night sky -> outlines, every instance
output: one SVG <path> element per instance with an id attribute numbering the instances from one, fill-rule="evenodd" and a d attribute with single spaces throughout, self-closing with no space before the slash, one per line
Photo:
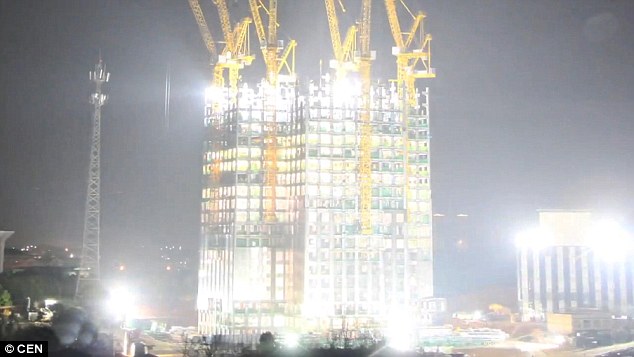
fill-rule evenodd
<path id="1" fill-rule="evenodd" d="M 438 294 L 471 291 L 483 285 L 513 285 L 513 233 L 537 222 L 537 208 L 596 209 L 630 225 L 634 222 L 634 139 L 634 1 L 562 0 L 558 1 L 492 0 L 409 0 L 410 8 L 427 11 L 426 29 L 433 35 L 432 62 L 438 77 L 420 84 L 431 87 L 432 185 L 435 212 L 446 215 L 435 219 Z M 101 53 L 112 75 L 106 90 L 111 99 L 102 112 L 102 257 L 107 261 L 136 246 L 174 244 L 196 248 L 198 243 L 200 168 L 202 133 L 203 91 L 211 76 L 205 48 L 186 0 L 47 0 L 0 0 L 0 229 L 17 231 L 10 244 L 36 243 L 81 244 L 91 128 L 91 107 L 87 101 L 93 87 L 87 76 Z M 299 79 L 318 78 L 320 59 L 326 64 L 332 53 L 323 1 L 285 1 L 279 2 L 280 39 L 296 38 Z M 395 77 L 395 62 L 391 54 L 392 41 L 382 1 L 374 1 L 372 47 L 378 51 L 373 77 L 385 80 Z M 252 48 L 258 63 L 243 72 L 246 80 L 262 77 L 263 67 L 252 27 Z M 200 0 L 216 39 L 222 38 L 215 9 L 208 0 Z M 249 14 L 246 0 L 229 1 L 233 22 Z M 164 117 L 165 78 L 168 67 L 171 74 L 170 120 Z M 344 24 L 359 13 L 358 1 L 347 0 Z"/>

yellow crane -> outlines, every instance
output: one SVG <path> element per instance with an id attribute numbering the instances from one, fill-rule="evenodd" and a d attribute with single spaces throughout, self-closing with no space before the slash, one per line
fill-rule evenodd
<path id="1" fill-rule="evenodd" d="M 348 71 L 358 71 L 358 64 L 354 57 L 357 43 L 356 38 L 358 31 L 357 26 L 353 25 L 348 28 L 343 44 L 341 38 L 338 19 L 334 0 L 325 0 L 325 4 L 334 55 L 334 61 L 332 61 L 330 67 L 336 69 L 336 78 L 339 80 L 344 79 Z M 338 1 L 345 13 L 341 0 Z"/>
<path id="2" fill-rule="evenodd" d="M 421 11 L 414 15 L 402 0 L 401 3 L 413 19 L 409 32 L 403 32 L 400 25 L 395 0 L 385 0 L 385 4 L 387 12 L 390 29 L 396 45 L 393 50 L 393 54 L 397 57 L 397 87 L 400 95 L 406 95 L 409 106 L 417 106 L 415 80 L 421 78 L 435 78 L 435 72 L 431 66 L 431 45 L 432 35 L 424 33 L 424 24 L 425 13 Z"/>
<path id="3" fill-rule="evenodd" d="M 219 16 L 224 37 L 225 46 L 222 52 L 219 54 L 216 48 L 215 43 L 207 23 L 202 9 L 198 0 L 188 0 L 190 7 L 198 25 L 199 30 L 211 57 L 211 61 L 214 65 L 214 80 L 213 85 L 217 87 L 224 87 L 225 83 L 224 78 L 224 69 L 229 69 L 229 81 L 232 92 L 232 101 L 237 93 L 237 84 L 239 76 L 239 70 L 252 63 L 254 58 L 250 53 L 248 30 L 251 19 L 246 17 L 240 21 L 232 31 L 229 11 L 225 0 L 212 0 L 218 10 Z"/>
<path id="4" fill-rule="evenodd" d="M 267 9 L 260 0 L 248 0 L 266 68 L 266 77 L 267 85 L 265 89 L 264 108 L 264 117 L 266 135 L 265 142 L 265 152 L 264 156 L 265 162 L 265 184 L 268 189 L 267 199 L 268 203 L 264 208 L 264 222 L 273 222 L 277 221 L 276 212 L 276 202 L 277 196 L 276 192 L 277 182 L 277 140 L 276 105 L 279 74 L 285 69 L 292 78 L 295 74 L 295 52 L 296 42 L 291 39 L 284 50 L 278 45 L 277 32 L 277 0 L 269 0 Z M 266 33 L 260 12 L 262 9 L 268 14 L 268 27 Z"/>
<path id="5" fill-rule="evenodd" d="M 222 52 L 214 69 L 214 85 L 224 87 L 224 69 L 229 69 L 229 81 L 231 93 L 230 97 L 233 102 L 236 100 L 239 75 L 239 70 L 252 63 L 254 57 L 250 54 L 249 36 L 248 31 L 251 19 L 247 17 L 242 19 L 232 31 L 229 11 L 225 0 L 212 0 L 218 10 L 222 30 L 225 42 L 225 47 Z"/>
<path id="6" fill-rule="evenodd" d="M 421 11 L 414 15 L 402 0 L 401 3 L 413 19 L 409 32 L 403 34 L 399 20 L 395 0 L 385 0 L 385 4 L 392 35 L 396 45 L 393 50 L 393 54 L 397 57 L 397 90 L 402 102 L 404 157 L 404 168 L 405 195 L 409 200 L 410 194 L 409 178 L 412 173 L 409 163 L 409 136 L 408 129 L 410 108 L 418 105 L 416 94 L 415 80 L 421 78 L 435 78 L 435 73 L 431 65 L 431 35 L 424 32 L 423 23 L 425 14 Z M 412 222 L 410 205 L 407 205 L 406 218 L 407 222 Z"/>
<path id="7" fill-rule="evenodd" d="M 253 61 L 253 57 L 250 53 L 248 30 L 251 19 L 246 17 L 238 23 L 232 31 L 229 11 L 225 0 L 212 0 L 218 10 L 225 42 L 225 47 L 220 55 L 217 50 L 216 46 L 202 9 L 198 0 L 188 0 L 191 9 L 206 47 L 211 57 L 211 62 L 214 66 L 213 71 L 213 87 L 225 87 L 224 70 L 228 68 L 231 94 L 229 97 L 231 104 L 235 103 L 237 96 L 237 85 L 239 77 L 239 70 Z M 212 156 L 208 158 L 210 165 L 209 173 L 211 184 L 220 185 L 222 158 L 219 145 L 216 141 L 212 150 Z M 212 109 L 214 113 L 218 114 L 220 101 L 214 100 Z M 214 204 L 213 211 L 218 211 L 218 200 L 213 200 Z"/>
<path id="8" fill-rule="evenodd" d="M 214 63 L 217 59 L 218 55 L 214 40 L 212 36 L 204 16 L 204 14 L 198 0 L 188 0 L 189 4 L 198 26 L 201 35 L 209 53 L 211 56 L 211 62 Z"/>
<path id="9" fill-rule="evenodd" d="M 359 39 L 360 45 L 359 70 L 362 86 L 360 120 L 361 124 L 359 173 L 360 183 L 360 213 L 361 233 L 367 235 L 372 233 L 372 216 L 371 212 L 372 200 L 372 187 L 371 154 L 372 137 L 371 116 L 370 112 L 371 106 L 371 66 L 372 54 L 370 48 L 371 6 L 371 0 L 363 0 L 362 5 L 362 16 Z"/>

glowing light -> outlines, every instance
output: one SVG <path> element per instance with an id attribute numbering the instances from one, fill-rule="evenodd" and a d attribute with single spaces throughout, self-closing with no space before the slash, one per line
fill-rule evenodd
<path id="1" fill-rule="evenodd" d="M 338 80 L 333 83 L 333 93 L 336 104 L 351 105 L 360 94 L 360 90 L 361 86 L 359 83 L 355 83 L 349 80 L 346 79 L 342 80 Z"/>
<path id="2" fill-rule="evenodd" d="M 586 241 L 588 245 L 596 255 L 600 259 L 605 262 L 620 262 L 624 261 L 626 257 L 634 248 L 634 243 L 631 235 L 616 222 L 611 220 L 602 220 L 592 225 L 587 234 Z"/>
<path id="3" fill-rule="evenodd" d="M 134 306 L 135 296 L 127 289 L 123 287 L 118 287 L 110 291 L 110 295 L 108 300 L 106 304 L 106 307 L 110 313 L 114 316 L 116 320 L 123 321 L 127 317 L 134 313 Z"/>
<path id="4" fill-rule="evenodd" d="M 553 238 L 552 233 L 544 228 L 540 227 L 533 229 L 529 230 L 519 233 L 516 237 L 516 244 L 518 248 L 524 248 L 536 250 L 540 250 L 553 244 Z"/>
<path id="5" fill-rule="evenodd" d="M 121 264 L 119 267 L 119 271 L 124 271 L 126 269 L 125 265 Z"/>
<path id="6" fill-rule="evenodd" d="M 412 344 L 411 334 L 413 330 L 414 321 L 411 313 L 400 307 L 393 307 L 390 316 L 390 321 L 388 321 L 388 327 L 386 336 L 387 338 L 387 345 L 392 348 L 401 351 L 411 350 Z"/>
<path id="7" fill-rule="evenodd" d="M 482 320 L 483 318 L 483 313 L 480 311 L 474 311 L 473 315 L 473 319 L 476 320 Z"/>
<path id="8" fill-rule="evenodd" d="M 293 333 L 289 333 L 284 336 L 284 340 L 283 344 L 288 348 L 292 348 L 291 349 L 295 348 L 299 346 L 300 336 L 299 334 Z"/>
<path id="9" fill-rule="evenodd" d="M 555 335 L 553 338 L 553 342 L 558 345 L 562 345 L 566 342 L 566 338 L 564 336 L 560 335 Z"/>
<path id="10" fill-rule="evenodd" d="M 45 306 L 46 307 L 48 307 L 54 305 L 58 303 L 58 300 L 50 298 L 44 300 Z"/>
<path id="11" fill-rule="evenodd" d="M 169 266 L 166 266 L 166 270 L 169 271 L 171 270 L 171 266 L 167 265 Z"/>

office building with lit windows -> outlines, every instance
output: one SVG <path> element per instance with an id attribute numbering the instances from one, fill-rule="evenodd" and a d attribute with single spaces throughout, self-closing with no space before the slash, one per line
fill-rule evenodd
<path id="1" fill-rule="evenodd" d="M 204 334 L 255 335 L 265 331 L 324 331 L 342 329 L 382 328 L 388 324 L 389 316 L 415 315 L 422 300 L 433 296 L 431 201 L 429 158 L 429 106 L 427 89 L 418 93 L 418 106 L 409 108 L 391 85 L 372 87 L 371 106 L 372 233 L 368 234 L 360 230 L 360 181 L 366 179 L 359 175 L 360 129 L 360 94 L 324 80 L 319 85 L 297 86 L 294 82 L 280 85 L 276 96 L 274 120 L 268 115 L 262 88 L 241 88 L 235 102 L 217 100 L 224 95 L 209 89 L 205 117 L 206 137 L 204 145 L 200 260 L 198 301 L 199 331 Z M 275 163 L 271 164 L 270 140 L 275 140 Z M 274 187 L 266 169 L 274 164 Z M 276 123 L 274 136 L 270 133 L 272 121 Z"/>
<path id="2" fill-rule="evenodd" d="M 568 313 L 593 311 L 622 315 L 632 314 L 634 303 L 634 257 L 631 236 L 616 223 L 599 218 L 588 211 L 562 211 L 544 210 L 539 212 L 539 228 L 518 236 L 518 296 L 520 312 L 524 320 L 544 320 L 551 313 Z"/>

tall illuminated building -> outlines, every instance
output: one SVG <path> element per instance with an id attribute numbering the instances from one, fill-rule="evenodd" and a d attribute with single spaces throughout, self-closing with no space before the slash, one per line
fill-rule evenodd
<path id="1" fill-rule="evenodd" d="M 372 234 L 362 234 L 360 227 L 360 178 L 358 169 L 360 145 L 360 85 L 336 85 L 326 79 L 318 85 L 297 86 L 294 82 L 280 85 L 276 100 L 277 144 L 276 194 L 265 182 L 267 117 L 261 88 L 241 88 L 235 106 L 224 100 L 227 91 L 211 88 L 207 94 L 205 125 L 207 132 L 203 156 L 202 222 L 198 298 L 199 331 L 206 334 L 255 335 L 265 331 L 321 331 L 341 329 L 380 328 L 388 325 L 390 316 L 416 316 L 421 299 L 433 296 L 430 170 L 429 165 L 429 112 L 428 89 L 418 93 L 418 105 L 410 108 L 391 85 L 372 87 L 371 113 L 372 129 Z M 274 196 L 275 220 L 267 221 L 263 217 Z"/>

